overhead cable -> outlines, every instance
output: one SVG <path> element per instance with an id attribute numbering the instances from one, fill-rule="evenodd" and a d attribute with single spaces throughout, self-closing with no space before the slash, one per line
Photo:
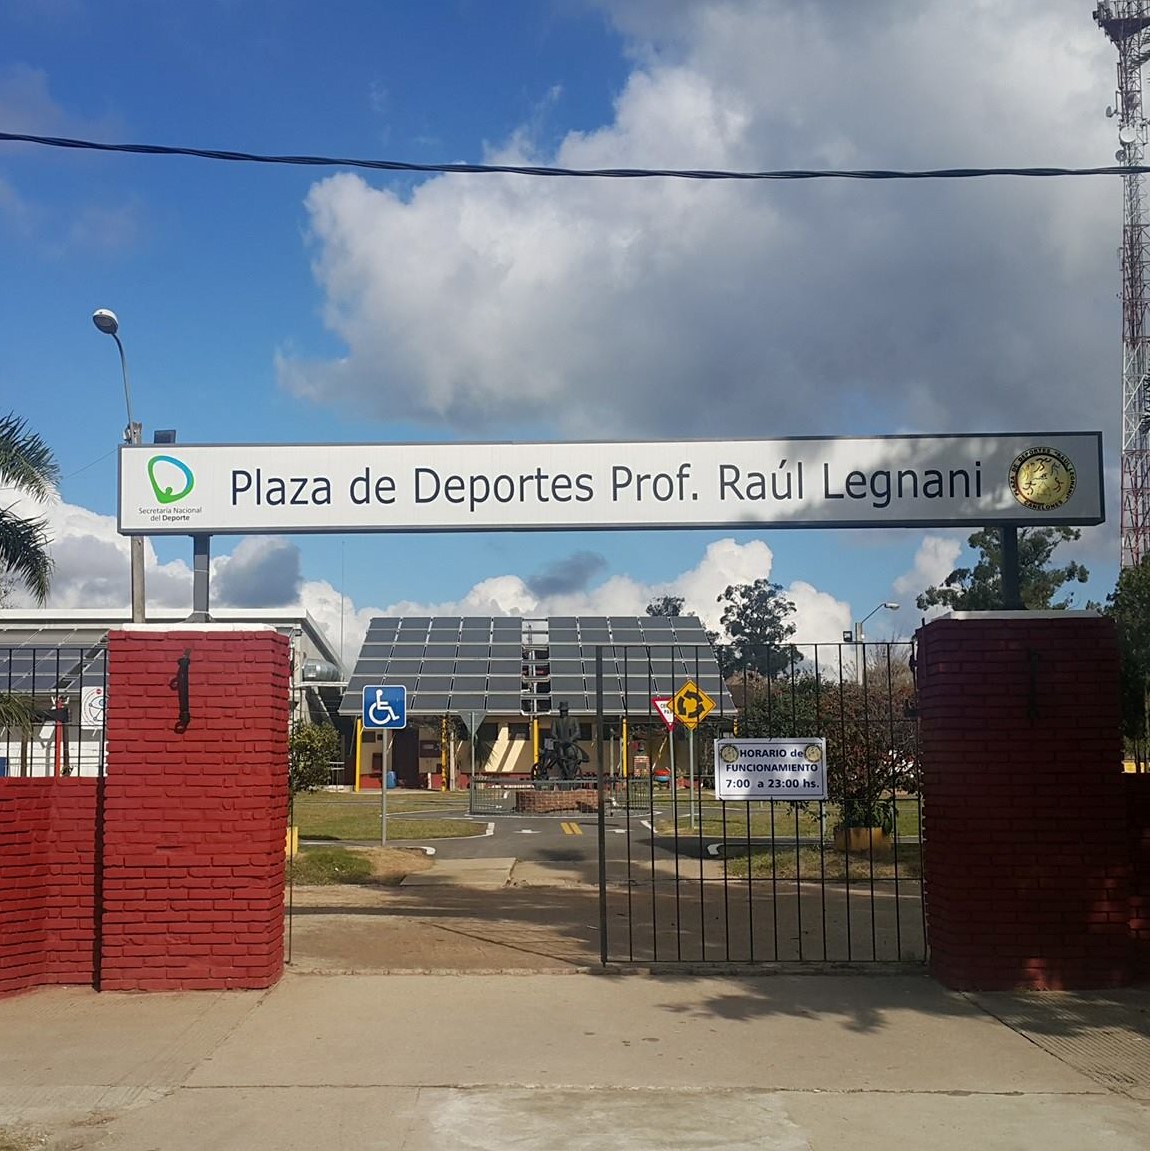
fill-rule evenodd
<path id="1" fill-rule="evenodd" d="M 1118 165 L 1083 168 L 1049 167 L 970 167 L 920 170 L 878 169 L 801 169 L 750 171 L 726 170 L 631 168 L 576 169 L 563 167 L 513 164 L 425 163 L 300 155 L 278 155 L 148 144 L 112 143 L 20 133 L 0 132 L 0 141 L 32 144 L 52 148 L 157 156 L 178 156 L 238 163 L 362 169 L 403 173 L 488 175 L 497 174 L 550 177 L 616 179 L 658 178 L 708 181 L 786 181 L 830 179 L 843 180 L 948 180 L 993 177 L 1021 177 L 1130 176 L 1150 172 L 1150 166 Z"/>

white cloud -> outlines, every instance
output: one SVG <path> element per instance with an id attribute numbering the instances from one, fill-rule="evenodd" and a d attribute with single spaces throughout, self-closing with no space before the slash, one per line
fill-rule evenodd
<path id="1" fill-rule="evenodd" d="M 796 644 L 836 643 L 844 631 L 851 629 L 851 606 L 803 581 L 795 581 L 786 590 L 787 597 L 795 604 L 796 632 L 793 639 Z"/>
<path id="2" fill-rule="evenodd" d="M 130 605 L 130 544 L 128 538 L 118 535 L 114 517 L 100 515 L 80 506 L 58 501 L 41 504 L 10 489 L 0 489 L 0 499 L 18 515 L 25 518 L 44 517 L 55 566 L 48 605 L 63 608 L 122 608 Z M 191 574 L 186 565 L 180 563 L 158 564 L 153 547 L 145 540 L 146 583 L 148 602 L 158 607 L 177 607 L 190 602 Z M 12 588 L 11 606 L 33 606 L 33 599 L 22 585 L 17 584 Z"/>
<path id="3" fill-rule="evenodd" d="M 718 597 L 727 586 L 769 577 L 774 557 L 768 545 L 756 539 L 742 545 L 729 538 L 710 542 L 697 564 L 667 582 L 647 584 L 625 575 L 615 575 L 596 585 L 545 595 L 535 594 L 521 576 L 510 574 L 483 579 L 457 600 L 436 602 L 402 601 L 383 606 L 357 605 L 327 581 L 302 579 L 298 548 L 291 541 L 277 537 L 244 537 L 229 554 L 212 558 L 212 606 L 300 608 L 309 612 L 349 663 L 355 660 L 372 617 L 384 615 L 642 615 L 648 602 L 665 595 L 683 596 L 687 610 L 699 615 L 707 629 L 721 631 Z M 62 501 L 41 505 L 8 489 L 0 489 L 0 499 L 22 516 L 46 515 L 55 567 L 48 606 L 60 608 L 98 608 L 126 610 L 130 602 L 130 547 L 128 538 L 118 534 L 115 519 Z M 850 607 L 801 580 L 783 590 L 795 605 L 799 642 L 832 642 L 850 621 Z M 183 560 L 159 563 L 151 543 L 145 539 L 147 605 L 153 608 L 191 609 L 192 571 Z M 24 589 L 15 587 L 11 606 L 33 606 L 33 601 Z"/>
<path id="4" fill-rule="evenodd" d="M 939 585 L 955 568 L 964 544 L 956 537 L 926 535 L 916 552 L 912 569 L 896 578 L 892 586 L 897 593 L 913 599 L 930 587 Z M 940 614 L 937 610 L 927 614 Z"/>
<path id="5" fill-rule="evenodd" d="M 274 537 L 249 537 L 239 541 L 231 555 L 218 559 L 214 565 L 211 590 L 220 604 L 234 607 L 279 606 L 297 601 L 301 582 L 299 549 L 286 539 Z"/>
<path id="6" fill-rule="evenodd" d="M 693 183 L 671 180 L 607 181 L 445 176 L 424 181 L 406 199 L 347 173 L 316 183 L 306 200 L 327 324 L 347 347 L 337 362 L 279 357 L 280 381 L 296 393 L 383 419 L 415 419 L 466 431 L 549 420 L 561 434 L 620 439 L 632 434 L 753 435 L 875 430 L 1094 426 L 1118 422 L 1117 374 L 1097 370 L 1114 359 L 1116 251 L 1122 192 L 1117 181 L 1060 180 L 881 183 Z M 963 7 L 944 0 L 851 5 L 770 0 L 704 0 L 680 5 L 641 1 L 603 5 L 631 38 L 635 65 L 607 126 L 566 136 L 553 156 L 534 149 L 525 130 L 488 158 L 567 165 L 762 168 L 1106 163 L 1113 151 L 1112 129 L 1101 115 L 1114 71 L 1107 42 L 1078 2 L 1023 0 Z"/>
<path id="7" fill-rule="evenodd" d="M 647 604 L 662 596 L 682 596 L 687 612 L 698 615 L 708 630 L 721 631 L 719 597 L 726 587 L 769 577 L 773 558 L 770 548 L 760 540 L 741 544 L 729 538 L 710 543 L 696 566 L 665 582 L 647 584 L 619 574 L 592 588 L 549 596 L 534 595 L 520 577 L 509 575 L 488 579 L 474 586 L 462 599 L 443 602 L 403 601 L 375 614 L 398 615 L 514 615 L 532 616 L 573 615 L 643 615 Z M 850 623 L 850 606 L 800 580 L 784 588 L 784 593 L 795 605 L 796 642 L 834 642 Z"/>

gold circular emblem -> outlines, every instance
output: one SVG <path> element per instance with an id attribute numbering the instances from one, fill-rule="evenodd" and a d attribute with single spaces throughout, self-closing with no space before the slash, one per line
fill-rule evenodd
<path id="1" fill-rule="evenodd" d="M 739 749 L 735 744 L 723 744 L 720 748 L 720 756 L 723 761 L 728 764 L 732 764 L 738 761 L 740 754 Z"/>
<path id="2" fill-rule="evenodd" d="M 819 762 L 822 757 L 822 750 L 819 744 L 809 744 L 805 747 L 803 755 L 808 762 L 815 763 Z"/>
<path id="3" fill-rule="evenodd" d="M 1045 445 L 1031 448 L 1017 456 L 1010 467 L 1008 482 L 1012 493 L 1018 502 L 1029 509 L 1041 511 L 1052 510 L 1065 504 L 1070 498 L 1076 488 L 1076 471 L 1070 459 L 1058 450 Z"/>

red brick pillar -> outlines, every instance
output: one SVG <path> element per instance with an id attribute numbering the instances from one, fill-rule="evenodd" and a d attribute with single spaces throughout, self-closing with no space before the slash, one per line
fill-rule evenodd
<path id="1" fill-rule="evenodd" d="M 1128 805 L 1133 875 L 1130 908 L 1130 926 L 1133 950 L 1134 978 L 1143 981 L 1150 979 L 1150 774 L 1130 774 L 1122 777 Z"/>
<path id="2" fill-rule="evenodd" d="M 1117 642 L 1111 622 L 1092 613 L 961 613 L 928 623 L 919 631 L 917 670 L 924 807 L 924 870 L 932 973 L 944 984 L 959 989 L 1110 987 L 1131 981 L 1129 830 L 1123 784 Z"/>
<path id="3" fill-rule="evenodd" d="M 107 706 L 107 777 L 104 801 L 103 877 L 98 986 L 107 990 L 262 988 L 274 984 L 282 974 L 284 865 L 287 810 L 287 742 L 290 696 L 289 641 L 270 628 L 207 625 L 135 626 L 109 635 Z M 187 725 L 180 723 L 179 660 L 187 656 Z"/>

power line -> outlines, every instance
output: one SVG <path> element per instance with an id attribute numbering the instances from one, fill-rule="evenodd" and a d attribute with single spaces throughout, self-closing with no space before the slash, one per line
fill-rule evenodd
<path id="1" fill-rule="evenodd" d="M 111 449 L 99 457 L 71 472 L 61 476 L 61 483 L 71 479 L 79 475 L 107 459 L 119 450 L 118 446 Z"/>
<path id="2" fill-rule="evenodd" d="M 1052 167 L 971 167 L 919 170 L 877 169 L 802 169 L 757 171 L 631 168 L 578 169 L 550 166 L 502 164 L 428 163 L 300 155 L 278 155 L 148 144 L 112 143 L 18 133 L 0 132 L 0 141 L 25 143 L 52 148 L 156 156 L 178 156 L 237 163 L 315 167 L 334 167 L 421 174 L 461 174 L 478 175 L 501 174 L 547 177 L 614 179 L 660 178 L 708 181 L 895 180 L 946 180 L 1000 177 L 1048 178 L 1090 176 L 1123 176 L 1150 172 L 1150 167 L 1129 165 L 1080 168 Z"/>

